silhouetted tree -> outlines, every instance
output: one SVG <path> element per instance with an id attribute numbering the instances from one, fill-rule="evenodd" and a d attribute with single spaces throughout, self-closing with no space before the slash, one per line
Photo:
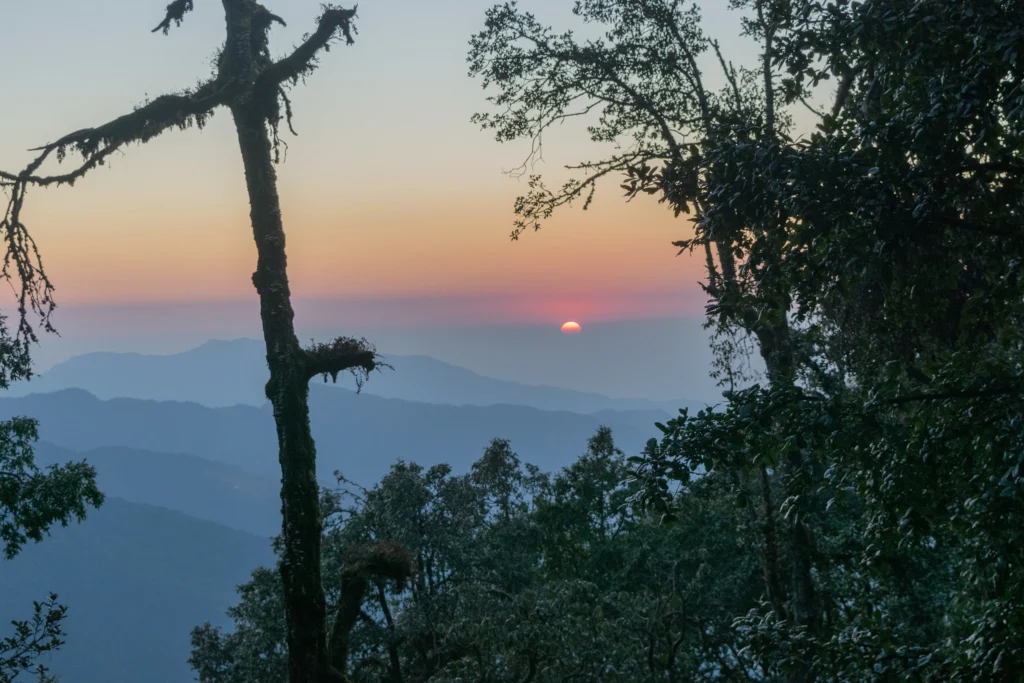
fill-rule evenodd
<path id="1" fill-rule="evenodd" d="M 793 119 L 781 105 L 782 68 L 775 63 L 775 42 L 792 17 L 789 0 L 732 0 L 729 4 L 742 12 L 742 33 L 761 47 L 760 59 L 750 68 L 734 65 L 702 24 L 699 6 L 692 0 L 576 0 L 572 12 L 585 22 L 604 31 L 598 39 L 583 39 L 570 30 L 559 34 L 513 2 L 500 3 L 487 11 L 484 29 L 471 38 L 470 74 L 481 78 L 494 110 L 473 117 L 485 129 L 493 131 L 498 141 L 529 139 L 532 150 L 521 171 L 539 157 L 542 138 L 553 126 L 584 116 L 592 142 L 616 144 L 604 158 L 568 167 L 583 174 L 558 188 L 549 188 L 538 174 L 530 176 L 527 194 L 516 199 L 514 239 L 540 225 L 561 207 L 582 199 L 587 209 L 601 178 L 620 176 L 627 197 L 655 195 L 676 213 L 691 216 L 696 237 L 673 243 L 682 251 L 701 250 L 706 267 L 709 325 L 717 326 L 722 376 L 732 384 L 732 347 L 753 338 L 765 363 L 769 384 L 784 392 L 796 382 L 801 351 L 788 316 L 793 303 L 788 283 L 778 278 L 780 253 L 792 226 L 784 212 L 755 222 L 732 209 L 733 177 L 742 172 L 741 154 L 754 149 L 769 155 L 787 140 Z M 813 540 L 805 476 L 809 464 L 800 448 L 791 448 L 768 460 L 753 452 L 745 456 L 757 466 L 742 474 L 741 485 L 758 491 L 749 498 L 752 515 L 761 514 L 760 552 L 769 602 L 779 618 L 812 632 L 821 624 L 822 614 L 814 579 Z M 780 494 L 796 511 L 782 518 L 774 512 Z M 773 474 L 781 474 L 785 487 L 772 486 Z M 762 511 L 754 511 L 754 499 L 763 500 Z"/>
<path id="2" fill-rule="evenodd" d="M 266 391 L 276 421 L 282 477 L 282 547 L 280 567 L 284 588 L 291 683 L 318 683 L 345 680 L 345 661 L 332 661 L 328 653 L 325 602 L 319 563 L 322 522 L 307 401 L 309 380 L 319 375 L 336 379 L 338 373 L 351 370 L 360 380 L 378 365 L 374 349 L 364 340 L 341 338 L 303 350 L 295 334 L 286 265 L 285 240 L 276 181 L 280 125 L 291 125 L 291 107 L 286 90 L 316 69 L 318 55 L 340 39 L 353 43 L 355 10 L 325 5 L 315 28 L 289 55 L 274 61 L 269 53 L 269 32 L 274 23 L 284 25 L 284 20 L 255 0 L 222 0 L 227 35 L 212 76 L 191 89 L 154 98 L 131 112 L 98 126 L 77 130 L 37 149 L 39 154 L 21 173 L 0 173 L 0 178 L 9 188 L 10 198 L 1 228 L 7 236 L 9 255 L 14 254 L 21 285 L 18 350 L 34 338 L 28 315 L 35 312 L 47 330 L 54 307 L 51 284 L 44 273 L 38 252 L 20 217 L 27 188 L 71 184 L 131 143 L 143 143 L 172 128 L 201 127 L 218 107 L 228 108 L 234 121 L 243 162 L 258 260 L 252 279 L 258 293 L 270 376 Z M 194 0 L 173 0 L 155 30 L 167 34 L 194 6 Z M 76 168 L 60 175 L 43 175 L 39 169 L 52 154 L 61 162 L 69 151 L 79 153 L 83 159 Z"/>
<path id="3" fill-rule="evenodd" d="M 616 446 L 610 430 L 602 426 L 588 442 L 585 452 L 568 467 L 549 474 L 522 462 L 507 440 L 495 439 L 465 474 L 440 463 L 428 468 L 400 461 L 371 490 L 355 490 L 341 477 L 338 490 L 325 491 L 324 573 L 342 578 L 328 589 L 328 602 L 337 619 L 360 617 L 350 633 L 351 675 L 355 683 L 524 683 L 634 683 L 763 681 L 730 626 L 733 619 L 758 603 L 757 561 L 746 550 L 746 536 L 732 532 L 738 512 L 727 489 L 712 480 L 697 481 L 680 503 L 675 526 L 661 524 L 656 514 L 627 505 L 636 485 L 622 483 L 629 473 L 626 457 Z M 239 590 L 239 601 L 227 611 L 234 625 L 230 632 L 206 623 L 193 631 L 191 661 L 200 683 L 278 683 L 282 680 L 283 622 L 281 581 L 275 571 L 259 568 Z M 416 573 L 407 582 L 408 553 L 416 558 Z"/>

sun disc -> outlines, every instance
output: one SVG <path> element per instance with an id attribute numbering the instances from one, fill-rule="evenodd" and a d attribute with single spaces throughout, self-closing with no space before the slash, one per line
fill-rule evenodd
<path id="1" fill-rule="evenodd" d="M 580 333 L 582 328 L 578 323 L 573 321 L 569 321 L 564 323 L 561 327 L 561 332 L 568 334 L 575 334 Z"/>

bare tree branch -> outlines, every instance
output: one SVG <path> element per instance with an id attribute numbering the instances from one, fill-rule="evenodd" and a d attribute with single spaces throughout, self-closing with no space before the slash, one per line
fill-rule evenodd
<path id="1" fill-rule="evenodd" d="M 69 184 L 73 185 L 75 181 L 97 166 L 104 164 L 106 158 L 119 149 L 121 145 L 110 145 L 99 150 L 90 156 L 76 169 L 68 173 L 50 176 L 26 175 L 24 170 L 22 174 L 14 175 L 0 170 L 0 177 L 11 181 L 8 185 L 13 186 L 22 183 L 30 185 L 43 186 Z M 48 156 L 49 150 L 40 157 Z"/>
<path id="2" fill-rule="evenodd" d="M 815 107 L 804 97 L 800 95 L 799 100 L 804 107 L 811 112 L 820 118 L 824 119 L 826 116 L 826 114 Z"/>
<path id="3" fill-rule="evenodd" d="M 270 382 L 267 394 L 274 406 L 282 473 L 283 549 L 280 564 L 284 589 L 290 681 L 348 680 L 333 674 L 329 652 L 341 652 L 337 669 L 345 670 L 349 622 L 331 637 L 332 647 L 340 637 L 341 648 L 328 650 L 325 605 L 319 560 L 322 529 L 314 441 L 309 430 L 307 382 L 317 374 L 336 379 L 343 370 L 352 372 L 359 386 L 370 371 L 385 366 L 367 341 L 342 337 L 301 350 L 295 335 L 284 248 L 284 234 L 275 171 L 278 126 L 283 119 L 290 125 L 292 113 L 284 88 L 316 69 L 318 54 L 340 36 L 353 43 L 355 11 L 325 5 L 316 29 L 288 56 L 275 63 L 270 56 L 268 35 L 271 25 L 286 23 L 256 0 L 223 0 L 226 23 L 225 47 L 218 56 L 215 76 L 184 92 L 162 96 L 100 126 L 80 129 L 33 150 L 38 155 L 19 173 L 0 172 L 0 186 L 10 197 L 0 225 L 0 233 L 8 244 L 0 278 L 20 280 L 18 337 L 8 343 L 0 315 L 0 341 L 4 359 L 15 357 L 21 363 L 12 370 L 0 362 L 0 373 L 29 372 L 28 343 L 37 340 L 27 319 L 30 311 L 38 313 L 47 331 L 54 331 L 48 320 L 55 307 L 52 286 L 44 272 L 38 250 L 20 216 L 28 187 L 73 183 L 129 143 L 145 143 L 170 128 L 202 127 L 215 108 L 223 105 L 231 109 L 244 166 L 252 227 L 258 253 L 257 270 L 252 279 L 259 295 Z M 346 618 L 357 618 L 364 589 L 357 586 L 377 575 L 402 581 L 412 570 L 402 553 L 382 547 L 359 558 L 346 558 L 346 578 L 354 580 L 358 590 L 343 590 L 343 597 L 356 607 Z M 194 0 L 172 0 L 156 30 L 166 33 L 194 8 Z M 81 165 L 67 173 L 47 175 L 38 171 L 53 154 L 61 163 L 69 150 L 83 155 Z"/>
<path id="4" fill-rule="evenodd" d="M 742 97 L 736 76 L 736 71 L 731 62 L 727 62 L 721 50 L 718 40 L 714 40 L 709 42 L 715 53 L 729 85 L 729 90 L 734 100 L 737 114 L 742 114 L 743 108 Z"/>
<path id="5" fill-rule="evenodd" d="M 76 131 L 38 149 L 46 151 L 57 150 L 59 159 L 67 147 L 73 146 L 84 155 L 93 154 L 101 145 L 122 144 L 133 142 L 144 143 L 171 127 L 186 128 L 194 122 L 201 127 L 205 122 L 205 117 L 216 107 L 228 102 L 229 86 L 212 79 L 190 92 L 163 95 L 137 108 L 131 112 L 100 126 Z"/>
<path id="6" fill-rule="evenodd" d="M 0 277 L 10 283 L 13 279 L 11 269 L 13 263 L 21 288 L 17 291 L 19 318 L 15 346 L 27 356 L 27 343 L 37 341 L 32 325 L 27 318 L 30 310 L 39 316 L 43 328 L 47 331 L 54 331 L 49 319 L 56 306 L 52 296 L 53 286 L 45 274 L 37 245 L 20 219 L 26 188 L 25 182 L 19 181 L 11 189 L 9 202 L 4 216 L 0 223 L 0 230 L 7 245 Z"/>
<path id="7" fill-rule="evenodd" d="M 513 241 L 518 240 L 520 234 L 530 228 L 536 231 L 540 229 L 541 222 L 550 218 L 558 207 L 569 204 L 585 195 L 583 210 L 588 209 L 594 195 L 597 181 L 613 172 L 626 170 L 631 167 L 655 159 L 661 158 L 665 155 L 642 150 L 637 150 L 614 156 L 607 160 L 595 163 L 585 163 L 566 167 L 571 170 L 586 170 L 590 174 L 581 181 L 570 180 L 556 193 L 546 187 L 539 175 L 530 176 L 528 186 L 529 192 L 525 195 L 517 197 L 515 204 L 515 214 L 520 217 L 515 221 L 513 230 L 510 237 Z"/>

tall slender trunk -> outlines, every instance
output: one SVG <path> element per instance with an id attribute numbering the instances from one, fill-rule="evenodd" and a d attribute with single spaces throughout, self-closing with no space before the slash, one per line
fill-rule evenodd
<path id="1" fill-rule="evenodd" d="M 263 116 L 252 105 L 238 104 L 231 109 L 240 145 L 250 203 L 250 216 L 258 254 L 257 268 L 252 278 L 260 300 L 260 312 L 270 374 L 265 393 L 272 406 L 277 429 L 282 480 L 282 552 L 279 564 L 286 606 L 290 683 L 321 683 L 332 680 L 343 680 L 343 676 L 332 672 L 327 664 L 326 609 L 320 567 L 322 522 L 319 506 L 319 489 L 316 477 L 315 446 L 311 433 L 307 400 L 309 375 L 306 365 L 306 356 L 295 334 L 287 273 L 284 234 L 271 145 Z"/>

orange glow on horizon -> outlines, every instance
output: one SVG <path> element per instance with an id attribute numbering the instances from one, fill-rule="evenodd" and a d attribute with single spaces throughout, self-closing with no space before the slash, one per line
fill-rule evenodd
<path id="1" fill-rule="evenodd" d="M 411 209 L 383 202 L 356 206 L 342 218 L 312 200 L 306 204 L 286 195 L 284 200 L 292 294 L 299 299 L 363 299 L 488 297 L 510 319 L 560 324 L 571 316 L 587 316 L 592 320 L 665 314 L 685 308 L 699 313 L 704 301 L 693 301 L 701 263 L 688 255 L 677 257 L 670 243 L 693 229 L 653 202 L 623 206 L 610 197 L 600 211 L 567 210 L 539 231 L 513 243 L 508 240 L 509 196 L 491 196 L 465 201 L 453 217 L 437 198 Z M 36 202 L 33 226 L 61 305 L 102 305 L 255 300 L 251 279 L 256 253 L 242 198 L 229 198 L 198 209 L 171 205 L 169 197 L 150 197 L 118 215 L 99 211 L 95 194 L 62 192 L 57 202 Z M 472 304 L 463 308 L 466 317 L 491 318 L 486 308 Z M 428 237 L 408 239 L 411 225 Z M 114 205 L 115 183 L 103 183 Z M 645 227 L 640 232 L 628 229 L 637 222 Z"/>
<path id="2" fill-rule="evenodd" d="M 624 204 L 609 188 L 589 211 L 568 206 L 539 231 L 510 242 L 514 198 L 521 188 L 487 186 L 476 194 L 454 194 L 447 188 L 394 201 L 385 190 L 372 188 L 346 199 L 344 212 L 321 187 L 301 184 L 303 165 L 295 162 L 282 174 L 281 189 L 292 295 L 297 299 L 366 300 L 445 299 L 445 317 L 462 322 L 505 320 L 560 325 L 572 315 L 592 322 L 701 312 L 704 302 L 694 282 L 702 278 L 701 261 L 688 255 L 677 257 L 672 241 L 690 236 L 694 227 L 653 201 Z M 118 160 L 114 168 L 91 175 L 88 183 L 33 195 L 29 218 L 60 305 L 85 306 L 255 301 L 251 277 L 257 259 L 243 186 L 232 163 L 218 155 L 197 173 L 174 175 L 172 190 L 160 182 L 166 150 L 155 147 Z M 489 302 L 456 303 L 461 298 L 485 297 Z"/>
<path id="3" fill-rule="evenodd" d="M 564 323 L 561 327 L 561 331 L 566 334 L 577 334 L 581 332 L 582 328 L 578 323 L 573 321 L 569 321 Z"/>

